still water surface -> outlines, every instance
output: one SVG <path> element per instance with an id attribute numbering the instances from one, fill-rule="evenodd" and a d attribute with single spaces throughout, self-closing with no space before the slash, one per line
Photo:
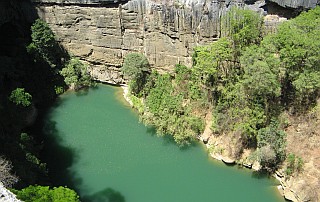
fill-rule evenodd
<path id="1" fill-rule="evenodd" d="M 277 182 L 272 179 L 254 174 L 250 170 L 231 167 L 210 159 L 203 146 L 197 143 L 185 149 L 181 149 L 168 138 L 161 138 L 156 136 L 153 129 L 146 127 L 140 123 L 137 114 L 122 100 L 120 88 L 104 85 L 99 85 L 94 89 L 79 93 L 69 92 L 63 95 L 52 108 L 46 118 L 46 123 L 44 129 L 47 135 L 45 153 L 49 168 L 56 185 L 66 185 L 77 190 L 83 201 L 94 202 L 190 202 L 275 202 L 284 201 L 276 191 Z"/>

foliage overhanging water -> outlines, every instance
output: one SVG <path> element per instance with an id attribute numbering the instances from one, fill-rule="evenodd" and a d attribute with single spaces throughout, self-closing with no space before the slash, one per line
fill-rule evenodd
<path id="1" fill-rule="evenodd" d="M 279 195 L 276 190 L 277 183 L 272 179 L 251 172 L 246 169 L 241 169 L 224 165 L 211 159 L 200 144 L 196 143 L 188 148 L 181 149 L 170 139 L 157 137 L 153 129 L 149 128 L 138 122 L 138 116 L 130 107 L 119 101 L 121 90 L 115 87 L 103 85 L 98 85 L 98 87 L 84 92 L 77 93 L 71 92 L 64 94 L 48 113 L 44 130 L 47 135 L 45 154 L 52 177 L 57 185 L 66 185 L 77 190 L 83 201 L 97 202 L 107 201 L 116 202 L 193 202 L 197 201 L 202 202 L 209 201 L 230 202 L 234 201 L 261 202 L 284 201 Z"/>

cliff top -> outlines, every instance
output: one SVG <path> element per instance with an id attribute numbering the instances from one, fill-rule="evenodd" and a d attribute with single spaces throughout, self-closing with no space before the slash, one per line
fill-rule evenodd
<path id="1" fill-rule="evenodd" d="M 32 2 L 37 3 L 41 3 L 58 4 L 106 4 L 122 2 L 126 2 L 128 0 L 31 0 Z"/>

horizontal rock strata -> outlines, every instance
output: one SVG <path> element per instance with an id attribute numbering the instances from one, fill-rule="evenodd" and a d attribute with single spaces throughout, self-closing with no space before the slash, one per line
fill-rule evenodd
<path id="1" fill-rule="evenodd" d="M 203 1 L 195 2 L 197 1 L 187 2 L 189 6 L 184 7 L 184 4 L 180 3 L 163 4 L 144 0 L 133 0 L 123 5 L 94 7 L 87 6 L 54 4 L 38 4 L 38 12 L 42 19 L 46 21 L 58 37 L 58 39 L 71 54 L 79 57 L 90 65 L 91 74 L 95 79 L 106 82 L 118 84 L 123 82 L 120 70 L 125 55 L 130 52 L 140 52 L 146 55 L 151 65 L 155 68 L 162 70 L 170 70 L 175 64 L 182 63 L 190 66 L 192 52 L 194 47 L 202 44 L 207 44 L 216 40 L 220 34 L 220 17 L 233 5 L 241 6 L 244 2 L 240 1 L 215 1 L 209 2 Z"/>

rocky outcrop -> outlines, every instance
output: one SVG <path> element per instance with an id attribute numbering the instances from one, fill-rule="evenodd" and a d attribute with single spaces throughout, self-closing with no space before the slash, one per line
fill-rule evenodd
<path id="1" fill-rule="evenodd" d="M 275 3 L 283 7 L 296 8 L 301 8 L 305 9 L 314 8 L 315 6 L 320 4 L 320 1 L 318 0 L 268 0 Z"/>
<path id="2" fill-rule="evenodd" d="M 21 201 L 17 199 L 15 195 L 4 187 L 0 181 L 0 202 L 21 202 Z"/>

